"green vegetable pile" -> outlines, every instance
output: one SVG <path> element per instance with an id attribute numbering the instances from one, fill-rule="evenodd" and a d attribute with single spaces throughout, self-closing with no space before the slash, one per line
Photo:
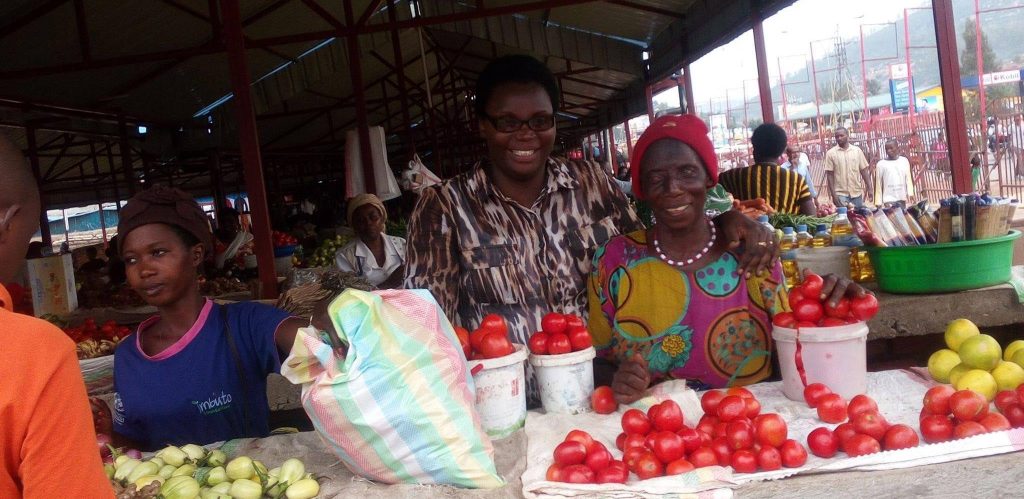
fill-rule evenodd
<path id="1" fill-rule="evenodd" d="M 335 264 L 335 253 L 344 246 L 351 240 L 352 236 L 339 234 L 333 238 L 325 239 L 309 258 L 308 267 L 333 267 Z"/>
<path id="2" fill-rule="evenodd" d="M 836 216 L 818 217 L 805 215 L 776 213 L 769 215 L 769 221 L 777 230 L 787 226 L 791 226 L 795 228 L 797 225 L 806 224 L 809 231 L 813 233 L 817 224 L 831 224 Z"/>

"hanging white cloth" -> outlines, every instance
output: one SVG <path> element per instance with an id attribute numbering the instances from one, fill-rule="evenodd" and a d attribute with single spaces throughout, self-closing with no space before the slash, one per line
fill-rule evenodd
<path id="1" fill-rule="evenodd" d="M 373 126 L 368 129 L 371 155 L 371 160 L 373 164 L 375 192 L 376 196 L 383 201 L 398 198 L 401 194 L 397 181 L 390 168 L 387 157 L 386 141 L 383 127 Z M 352 129 L 346 132 L 345 152 L 346 186 L 346 198 L 350 198 L 356 195 L 366 193 L 362 161 L 360 153 L 358 130 Z"/>
<path id="2" fill-rule="evenodd" d="M 413 192 L 418 193 L 423 189 L 441 182 L 441 179 L 424 165 L 418 154 L 414 154 L 413 159 L 409 161 L 407 170 L 403 171 L 399 180 L 402 189 Z"/>

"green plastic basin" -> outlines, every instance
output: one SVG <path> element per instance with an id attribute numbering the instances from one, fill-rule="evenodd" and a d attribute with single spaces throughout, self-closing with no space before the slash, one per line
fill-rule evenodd
<path id="1" fill-rule="evenodd" d="M 905 294 L 947 292 L 975 289 L 1004 283 L 1009 280 L 1012 263 L 1014 241 L 1022 235 L 1020 231 L 1012 230 L 1006 235 L 988 239 L 904 247 L 867 247 L 879 287 L 882 291 Z"/>

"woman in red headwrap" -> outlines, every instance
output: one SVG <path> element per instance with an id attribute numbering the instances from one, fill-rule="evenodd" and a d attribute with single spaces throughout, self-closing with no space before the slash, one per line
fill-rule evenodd
<path id="1" fill-rule="evenodd" d="M 750 384 L 766 379 L 771 373 L 771 316 L 789 308 L 781 264 L 777 262 L 768 270 L 751 275 L 740 272 L 740 250 L 730 247 L 703 210 L 707 190 L 716 184 L 718 173 L 716 156 L 703 121 L 691 115 L 660 117 L 645 131 L 634 148 L 633 191 L 638 198 L 648 200 L 656 220 L 651 228 L 613 237 L 596 251 L 589 286 L 590 330 L 600 354 L 595 367 L 595 384 L 610 384 L 621 402 L 636 401 L 651 384 L 665 379 L 685 379 L 700 388 Z M 845 293 L 863 294 L 863 289 L 849 281 L 829 278 L 825 288 L 837 299 Z"/>
<path id="2" fill-rule="evenodd" d="M 128 285 L 159 313 L 141 324 L 135 333 L 125 338 L 115 351 L 113 414 L 102 402 L 93 402 L 97 430 L 115 436 L 115 442 L 150 451 L 168 444 L 207 443 L 241 437 L 260 437 L 269 434 L 269 410 L 266 388 L 267 374 L 278 371 L 291 349 L 297 329 L 309 323 L 309 319 L 299 319 L 271 306 L 248 302 L 220 306 L 199 292 L 198 271 L 212 248 L 212 234 L 205 213 L 189 195 L 177 189 L 157 186 L 136 195 L 123 207 L 118 228 L 118 250 L 125 263 Z"/>

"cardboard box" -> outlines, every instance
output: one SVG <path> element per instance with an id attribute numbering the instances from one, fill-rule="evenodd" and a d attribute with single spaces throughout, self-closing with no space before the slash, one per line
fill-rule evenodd
<path id="1" fill-rule="evenodd" d="M 72 254 L 62 254 L 48 257 L 26 260 L 30 285 L 32 290 L 33 310 L 34 315 L 38 317 L 47 314 L 63 315 L 78 309 L 78 303 L 72 258 Z"/>

